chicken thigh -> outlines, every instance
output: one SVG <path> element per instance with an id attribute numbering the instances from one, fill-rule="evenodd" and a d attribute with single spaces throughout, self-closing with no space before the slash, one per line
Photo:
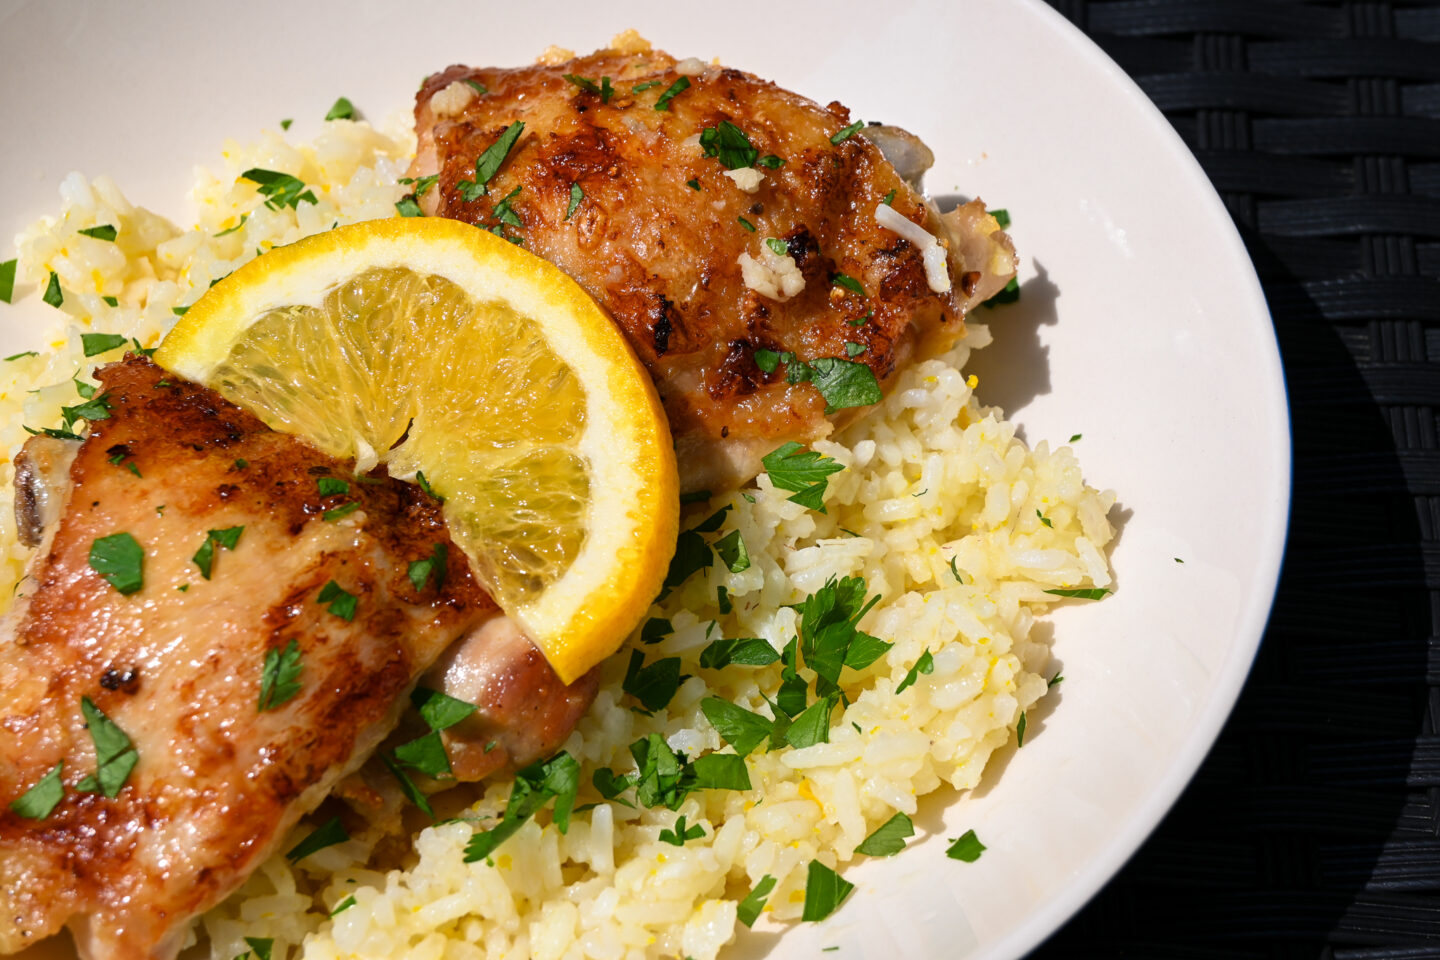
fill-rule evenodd
<path id="1" fill-rule="evenodd" d="M 857 409 L 874 402 L 907 362 L 946 347 L 963 333 L 965 311 L 1005 286 L 1016 264 L 1008 239 L 977 200 L 944 217 L 909 185 L 929 163 L 929 151 L 902 131 L 878 128 L 874 143 L 838 102 L 824 107 L 742 71 L 677 60 L 633 37 L 587 57 L 512 69 L 453 66 L 426 79 L 417 99 L 416 201 L 424 213 L 459 219 L 498 232 L 562 267 L 609 312 L 655 380 L 674 434 L 683 490 L 723 490 L 757 474 L 761 458 L 783 442 L 816 440 Z M 892 145 L 905 177 L 888 161 L 877 143 Z"/>

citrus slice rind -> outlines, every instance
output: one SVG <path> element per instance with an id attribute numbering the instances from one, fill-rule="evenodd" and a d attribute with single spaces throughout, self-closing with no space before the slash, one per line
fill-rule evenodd
<path id="1" fill-rule="evenodd" d="M 333 456 L 354 458 L 361 469 L 382 461 L 394 476 L 411 479 L 420 471 L 445 504 L 448 527 L 501 607 L 521 624 L 565 682 L 572 681 L 617 648 L 659 591 L 675 541 L 679 503 L 673 453 L 662 408 L 649 377 L 613 323 L 575 282 L 552 265 L 478 228 L 444 219 L 410 218 L 365 222 L 316 235 L 262 255 L 216 285 L 184 315 L 154 356 L 166 369 L 211 387 L 279 430 L 299 436 Z"/>

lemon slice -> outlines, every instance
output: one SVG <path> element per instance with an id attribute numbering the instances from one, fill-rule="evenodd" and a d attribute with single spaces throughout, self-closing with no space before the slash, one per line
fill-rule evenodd
<path id="1" fill-rule="evenodd" d="M 278 430 L 303 438 L 332 456 L 355 459 L 360 471 L 384 462 L 394 477 L 423 479 L 442 497 L 449 530 L 497 601 L 529 633 L 562 679 L 569 683 L 616 649 L 661 588 L 678 529 L 678 484 L 669 430 L 651 380 L 611 321 L 572 279 L 547 262 L 478 228 L 445 219 L 404 217 L 342 227 L 275 249 L 234 272 L 191 307 L 154 355 L 163 367 L 214 389 Z"/>

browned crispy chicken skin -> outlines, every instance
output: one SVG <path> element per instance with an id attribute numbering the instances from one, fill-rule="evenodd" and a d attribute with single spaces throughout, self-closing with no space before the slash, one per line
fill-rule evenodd
<path id="1" fill-rule="evenodd" d="M 69 924 L 83 956 L 121 960 L 174 956 L 194 916 L 232 892 L 336 782 L 368 757 L 395 725 L 417 678 L 465 631 L 506 620 L 473 578 L 462 552 L 450 543 L 437 503 L 414 486 L 381 476 L 354 478 L 351 468 L 269 428 L 212 392 L 170 377 L 147 360 L 132 357 L 99 373 L 110 417 L 93 421 L 83 444 L 32 438 L 20 468 L 22 524 L 32 538 L 44 530 L 27 594 L 0 629 L 0 952 L 15 952 Z M 524 725 L 497 754 L 525 762 L 562 741 L 595 692 L 593 676 L 567 692 L 552 675 L 537 678 L 524 649 L 507 654 L 480 630 L 459 642 L 448 662 L 468 661 L 501 677 L 519 670 L 530 694 L 500 683 L 482 709 L 495 725 Z M 98 763 L 81 700 L 86 698 L 128 738 L 138 758 L 113 797 L 80 789 Z M 95 540 L 127 533 L 144 549 L 140 589 L 124 595 L 91 564 Z M 299 655 L 298 692 L 261 710 L 267 654 L 277 657 L 293 641 Z M 60 763 L 64 795 L 50 812 L 11 807 Z M 433 556 L 436 544 L 448 545 L 445 576 L 415 588 L 408 564 Z M 215 546 L 209 580 L 192 557 L 212 531 L 244 526 L 233 547 Z M 357 599 L 352 619 L 319 597 L 331 581 Z M 344 481 L 345 492 L 322 495 L 319 480 Z M 501 695 L 531 702 L 524 716 Z"/>
<path id="2" fill-rule="evenodd" d="M 803 362 L 827 357 L 866 365 L 884 388 L 909 359 L 947 346 L 962 334 L 964 311 L 1003 287 L 1015 269 L 1010 243 L 977 200 L 942 219 L 902 178 L 863 131 L 841 138 L 851 116 L 838 102 L 824 107 L 742 71 L 677 61 L 633 38 L 621 47 L 556 64 L 507 69 L 454 66 L 427 79 L 416 99 L 418 150 L 412 175 L 438 177 L 436 188 L 419 191 L 423 211 L 494 228 L 563 268 L 608 310 L 656 381 L 676 442 L 683 490 L 724 489 L 757 474 L 760 458 L 785 440 L 809 441 L 831 431 L 824 398 L 813 383 L 790 383 L 790 367 L 756 351 L 792 352 Z M 896 213 L 941 238 L 949 249 L 946 290 L 932 288 L 917 244 L 876 223 L 876 209 L 887 201 Z M 750 165 L 732 175 L 726 170 L 747 155 L 715 149 L 708 157 L 700 138 L 720 135 L 724 121 L 744 132 L 755 155 Z M 518 121 L 524 130 L 481 195 L 475 163 Z M 741 257 L 791 273 L 787 288 L 751 265 L 748 285 Z M 837 274 L 859 281 L 863 294 L 833 282 Z M 765 241 L 774 239 L 793 264 L 783 264 Z"/>

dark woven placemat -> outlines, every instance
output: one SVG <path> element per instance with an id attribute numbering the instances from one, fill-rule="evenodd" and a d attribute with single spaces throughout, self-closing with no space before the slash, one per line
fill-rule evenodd
<path id="1" fill-rule="evenodd" d="M 1234 714 L 1196 779 L 1161 827 L 1113 882 L 1034 957 L 1440 958 L 1440 436 L 1435 423 L 1440 400 L 1440 4 L 1265 2 L 1261 0 L 1049 0 L 1137 80 L 1191 147 L 1234 217 L 1268 295 L 1288 382 L 1294 438 L 1294 493 L 1289 543 L 1276 606 L 1253 672 Z"/>

